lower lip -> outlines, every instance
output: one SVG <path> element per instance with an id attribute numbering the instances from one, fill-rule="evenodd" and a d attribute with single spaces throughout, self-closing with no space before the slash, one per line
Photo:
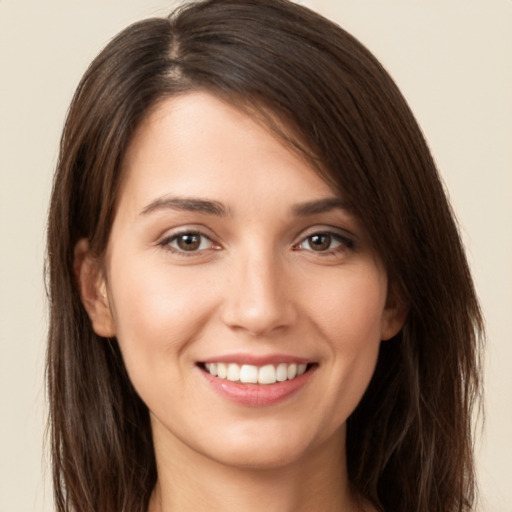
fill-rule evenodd
<path id="1" fill-rule="evenodd" d="M 296 393 L 305 386 L 316 369 L 317 365 L 313 365 L 310 369 L 300 376 L 293 379 L 272 384 L 243 384 L 239 382 L 235 382 L 213 376 L 203 370 L 200 370 L 208 382 L 216 392 L 233 402 L 246 406 L 257 407 L 269 406 L 280 403 Z"/>

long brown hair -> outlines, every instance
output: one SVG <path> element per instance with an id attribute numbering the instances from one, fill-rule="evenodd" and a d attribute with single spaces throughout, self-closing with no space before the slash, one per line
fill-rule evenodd
<path id="1" fill-rule="evenodd" d="M 364 398 L 348 421 L 347 446 L 349 477 L 354 488 L 383 512 L 449 512 L 470 510 L 474 501 L 475 482 L 472 449 L 472 409 L 480 389 L 478 357 L 483 328 L 479 307 L 460 237 L 434 163 L 415 118 L 391 78 L 367 49 L 338 26 L 307 9 L 285 0 L 208 0 L 186 5 L 168 18 L 146 20 L 130 26 L 113 39 L 89 67 L 77 89 L 64 127 L 49 216 L 47 265 L 50 314 L 47 372 L 50 407 L 50 428 L 56 508 L 60 512 L 145 512 L 157 478 L 148 411 L 129 382 L 116 340 L 97 337 L 81 302 L 73 271 L 74 245 L 85 236 L 99 258 L 104 253 L 113 219 L 123 156 L 137 126 L 160 99 L 191 90 L 206 90 L 263 115 L 272 130 L 295 146 L 348 202 L 365 227 L 387 269 L 393 294 L 410 308 L 406 325 L 396 337 L 382 343 L 376 371 Z M 278 119 L 291 130 L 281 130 L 270 120 Z"/>

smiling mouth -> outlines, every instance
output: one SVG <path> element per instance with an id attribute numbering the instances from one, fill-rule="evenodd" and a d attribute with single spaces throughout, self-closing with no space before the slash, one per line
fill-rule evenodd
<path id="1" fill-rule="evenodd" d="M 258 366 L 247 364 L 240 365 L 236 363 L 211 362 L 209 363 L 199 363 L 200 368 L 214 377 L 233 382 L 238 382 L 244 384 L 253 384 L 270 385 L 280 382 L 291 381 L 301 376 L 313 367 L 313 364 L 281 363 L 277 365 L 269 364 Z"/>

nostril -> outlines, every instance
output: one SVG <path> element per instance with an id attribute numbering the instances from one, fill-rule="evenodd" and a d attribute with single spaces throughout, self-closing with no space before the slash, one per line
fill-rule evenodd
<path id="1" fill-rule="evenodd" d="M 293 310 L 292 305 L 283 300 L 271 300 L 258 302 L 256 298 L 254 297 L 240 301 L 234 301 L 227 304 L 224 309 L 222 315 L 223 322 L 232 329 L 244 330 L 251 334 L 256 336 L 267 335 L 272 332 L 285 329 L 294 323 L 297 317 Z"/>

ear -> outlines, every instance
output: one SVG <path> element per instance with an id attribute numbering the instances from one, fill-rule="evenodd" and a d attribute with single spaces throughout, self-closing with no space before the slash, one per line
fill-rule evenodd
<path id="1" fill-rule="evenodd" d="M 387 340 L 398 334 L 404 325 L 407 318 L 409 308 L 399 296 L 393 290 L 389 290 L 388 296 L 382 317 L 381 326 L 381 340 Z"/>
<path id="2" fill-rule="evenodd" d="M 98 258 L 92 254 L 87 239 L 82 239 L 75 245 L 74 254 L 74 262 L 73 269 L 79 288 L 81 299 L 91 321 L 94 332 L 100 336 L 108 338 L 114 337 L 116 333 L 114 321 L 109 302 L 108 294 L 104 272 L 101 268 Z"/>

